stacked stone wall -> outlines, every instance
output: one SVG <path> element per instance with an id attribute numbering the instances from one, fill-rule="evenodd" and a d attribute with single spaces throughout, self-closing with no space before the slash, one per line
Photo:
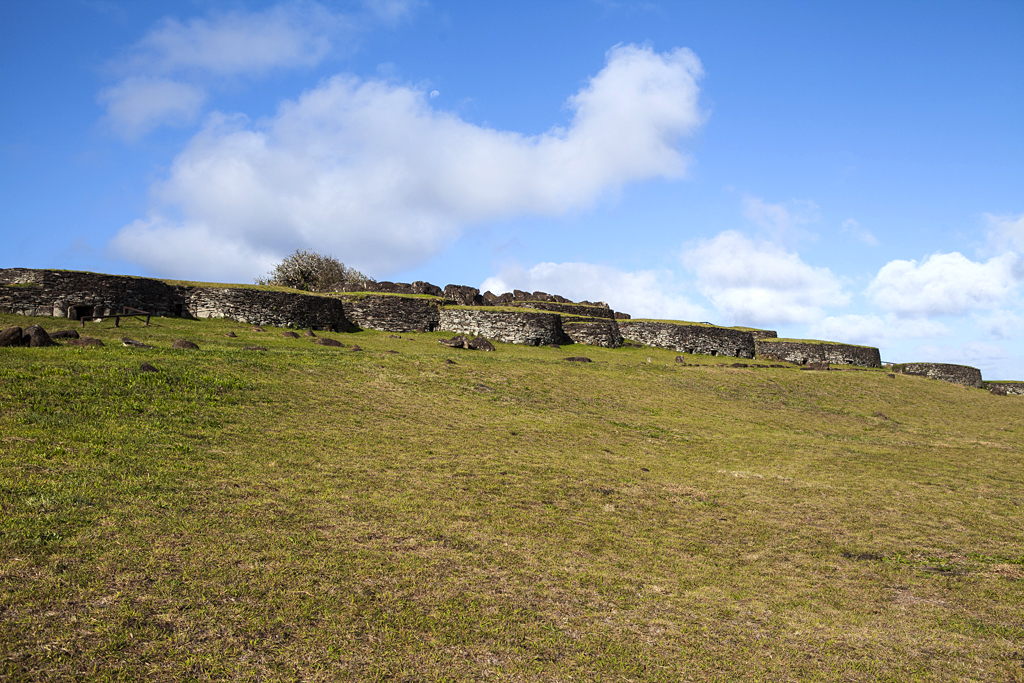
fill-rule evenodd
<path id="1" fill-rule="evenodd" d="M 516 301 L 510 302 L 506 305 L 517 307 L 523 307 L 566 314 L 613 320 L 615 319 L 615 312 L 606 307 L 569 303 L 562 303 L 550 301 L 534 301 Z"/>
<path id="2" fill-rule="evenodd" d="M 341 295 L 340 299 L 344 304 L 345 316 L 348 320 L 362 328 L 393 332 L 407 332 L 419 329 L 430 331 L 437 329 L 440 315 L 440 301 L 435 299 L 380 295 L 346 296 Z"/>
<path id="3" fill-rule="evenodd" d="M 458 308 L 446 307 L 441 309 L 438 329 L 469 335 L 481 335 L 489 339 L 509 343 L 530 345 L 557 344 L 563 343 L 566 338 L 561 325 L 561 317 L 554 313 L 524 311 L 520 312 L 498 311 L 481 308 Z"/>
<path id="4" fill-rule="evenodd" d="M 933 379 L 937 379 L 970 387 L 983 388 L 981 370 L 970 366 L 938 363 L 907 363 L 894 365 L 892 369 L 896 372 L 908 375 L 924 376 Z"/>
<path id="5" fill-rule="evenodd" d="M 777 338 L 777 331 L 767 330 L 753 329 L 749 331 L 753 337 L 755 341 L 762 339 Z"/>
<path id="6" fill-rule="evenodd" d="M 187 287 L 187 312 L 194 318 L 226 318 L 250 324 L 271 326 L 342 330 L 348 327 L 343 303 L 335 298 L 297 293 L 259 290 L 246 288 L 227 288 Z"/>
<path id="7" fill-rule="evenodd" d="M 575 343 L 612 348 L 622 347 L 623 339 L 619 327 L 615 320 L 606 320 L 592 319 L 588 321 L 579 321 L 562 318 L 562 327 L 567 337 Z"/>
<path id="8" fill-rule="evenodd" d="M 755 339 L 756 356 L 761 359 L 785 361 L 798 364 L 817 363 L 825 362 L 838 365 L 844 364 L 871 367 L 882 367 L 878 348 L 833 343 L 817 342 L 775 341 L 770 338 Z"/>
<path id="9" fill-rule="evenodd" d="M 989 389 L 1003 389 L 1008 395 L 1019 395 L 1024 396 L 1024 382 L 1012 381 L 986 381 L 984 384 L 984 388 Z"/>
<path id="10" fill-rule="evenodd" d="M 440 287 L 424 281 L 416 281 L 412 283 L 398 283 L 387 281 L 347 283 L 338 286 L 334 291 L 347 293 L 360 292 L 403 294 L 423 294 L 441 297 L 444 293 Z"/>
<path id="11" fill-rule="evenodd" d="M 683 353 L 749 358 L 753 358 L 755 353 L 754 338 L 750 332 L 718 327 L 677 323 L 629 320 L 619 320 L 618 325 L 623 337 L 650 346 L 669 349 Z"/>
<path id="12" fill-rule="evenodd" d="M 65 317 L 76 319 L 81 316 L 106 316 L 120 313 L 125 306 L 147 311 L 155 315 L 172 315 L 185 308 L 185 288 L 150 279 L 71 271 L 8 269 L 0 272 L 0 280 L 18 283 L 0 287 L 0 310 L 25 315 Z"/>

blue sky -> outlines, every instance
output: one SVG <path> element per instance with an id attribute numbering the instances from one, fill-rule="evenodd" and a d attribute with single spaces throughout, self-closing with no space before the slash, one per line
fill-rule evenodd
<path id="1" fill-rule="evenodd" d="M 548 291 L 577 299 L 600 300 L 638 316 L 768 327 L 787 336 L 879 345 L 885 360 L 955 362 L 981 367 L 987 379 L 1024 377 L 1024 2 L 418 2 L 402 0 L 266 2 L 41 0 L 0 4 L 0 267 L 53 267 L 216 281 L 249 282 L 296 248 L 315 248 L 380 279 Z"/>

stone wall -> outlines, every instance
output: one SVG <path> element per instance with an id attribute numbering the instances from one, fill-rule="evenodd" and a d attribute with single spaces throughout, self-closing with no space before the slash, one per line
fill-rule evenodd
<path id="1" fill-rule="evenodd" d="M 719 327 L 678 323 L 631 320 L 619 320 L 618 325 L 623 337 L 645 345 L 669 349 L 683 353 L 750 358 L 754 358 L 754 339 L 751 332 Z"/>
<path id="2" fill-rule="evenodd" d="M 566 314 L 615 320 L 615 313 L 606 306 L 599 306 L 583 304 L 554 302 L 548 301 L 514 301 L 504 305 L 523 307 Z"/>
<path id="3" fill-rule="evenodd" d="M 1024 382 L 1014 381 L 986 381 L 984 384 L 984 388 L 989 389 L 1003 389 L 1008 395 L 1020 395 L 1024 396 Z"/>
<path id="4" fill-rule="evenodd" d="M 755 341 L 756 357 L 762 359 L 783 361 L 800 364 L 827 362 L 831 364 L 842 364 L 872 367 L 882 367 L 879 350 L 873 347 L 850 345 L 826 342 L 775 340 L 771 338 L 763 338 Z"/>
<path id="5" fill-rule="evenodd" d="M 343 303 L 335 298 L 297 293 L 238 288 L 187 287 L 187 313 L 194 318 L 225 318 L 255 325 L 324 329 L 345 330 L 348 326 Z"/>
<path id="6" fill-rule="evenodd" d="M 345 316 L 348 320 L 362 328 L 393 332 L 407 332 L 419 329 L 430 331 L 437 329 L 439 322 L 440 300 L 427 298 L 383 295 L 337 295 L 344 304 Z"/>
<path id="7" fill-rule="evenodd" d="M 517 312 L 490 310 L 483 308 L 464 308 L 446 307 L 441 309 L 438 329 L 469 335 L 481 335 L 489 339 L 509 343 L 530 345 L 557 344 L 563 343 L 566 338 L 561 325 L 561 317 L 555 313 L 523 311 Z"/>
<path id="8" fill-rule="evenodd" d="M 619 327 L 615 320 L 600 320 L 578 321 L 562 318 L 562 327 L 567 337 L 575 343 L 599 346 L 609 348 L 617 348 L 622 346 L 623 340 Z"/>
<path id="9" fill-rule="evenodd" d="M 982 376 L 979 369 L 970 366 L 936 363 L 906 363 L 892 366 L 893 371 L 908 375 L 924 376 L 933 379 L 937 379 L 970 387 L 983 388 Z"/>
<path id="10" fill-rule="evenodd" d="M 388 281 L 372 282 L 348 283 L 339 286 L 333 291 L 340 292 L 363 292 L 405 294 L 425 294 L 439 297 L 443 296 L 443 291 L 440 287 L 424 281 L 416 281 L 412 283 L 397 283 Z"/>
<path id="11" fill-rule="evenodd" d="M 762 339 L 777 338 L 777 332 L 770 330 L 752 329 L 749 330 L 753 337 L 755 341 Z"/>

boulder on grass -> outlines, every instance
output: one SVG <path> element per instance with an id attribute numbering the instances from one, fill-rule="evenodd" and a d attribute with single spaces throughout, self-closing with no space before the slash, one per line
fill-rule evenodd
<path id="1" fill-rule="evenodd" d="M 493 344 L 483 336 L 479 336 L 468 342 L 468 348 L 476 350 L 495 352 L 495 348 Z"/>
<path id="2" fill-rule="evenodd" d="M 159 372 L 159 370 L 150 364 L 145 362 L 141 364 L 140 368 L 142 372 L 148 372 L 152 373 L 155 372 Z"/>
<path id="3" fill-rule="evenodd" d="M 10 327 L 0 332 L 0 347 L 19 347 L 25 345 L 24 334 L 22 329 L 19 325 L 18 326 Z"/>
<path id="4" fill-rule="evenodd" d="M 50 338 L 55 340 L 60 339 L 77 339 L 81 337 L 78 331 L 73 329 L 67 329 L 50 333 Z"/>
<path id="5" fill-rule="evenodd" d="M 79 337 L 81 338 L 68 340 L 65 344 L 73 346 L 80 346 L 84 347 L 91 346 L 100 347 L 104 346 L 103 342 L 99 339 L 88 337 Z"/>
<path id="6" fill-rule="evenodd" d="M 442 339 L 438 340 L 438 343 L 452 348 L 462 348 L 466 349 L 470 348 L 469 343 L 471 341 L 462 335 L 458 335 L 450 339 Z"/>
<path id="7" fill-rule="evenodd" d="M 305 331 L 304 335 L 307 337 L 316 337 L 315 333 L 313 332 L 311 328 L 310 328 Z"/>
<path id="8" fill-rule="evenodd" d="M 568 357 L 563 360 L 573 362 L 589 363 L 593 361 L 586 357 Z"/>
<path id="9" fill-rule="evenodd" d="M 190 341 L 182 339 L 177 339 L 172 343 L 171 348 L 175 349 L 198 350 L 200 346 Z"/>
<path id="10" fill-rule="evenodd" d="M 316 338 L 312 342 L 319 345 L 331 347 L 344 347 L 344 344 L 334 339 L 327 338 L 321 337 Z"/>
<path id="11" fill-rule="evenodd" d="M 39 325 L 32 325 L 24 330 L 23 337 L 28 343 L 26 345 L 33 347 L 44 347 L 55 346 L 56 344 L 50 337 L 43 327 Z"/>
<path id="12" fill-rule="evenodd" d="M 290 338 L 298 338 L 299 336 L 298 334 L 292 331 L 286 331 L 281 333 L 282 338 L 283 337 Z"/>

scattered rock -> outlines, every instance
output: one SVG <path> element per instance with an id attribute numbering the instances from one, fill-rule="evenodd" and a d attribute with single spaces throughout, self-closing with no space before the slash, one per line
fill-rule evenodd
<path id="1" fill-rule="evenodd" d="M 256 326 L 252 328 L 252 332 L 264 332 L 264 330 L 262 327 Z"/>
<path id="2" fill-rule="evenodd" d="M 746 368 L 750 367 L 749 364 L 745 363 L 734 363 L 729 366 L 735 368 Z"/>
<path id="3" fill-rule="evenodd" d="M 401 339 L 401 337 L 397 335 L 392 334 L 387 336 L 389 337 L 387 338 L 397 339 Z"/>
<path id="4" fill-rule="evenodd" d="M 230 331 L 224 335 L 225 337 L 232 338 L 236 338 L 237 334 L 232 331 Z"/>
<path id="5" fill-rule="evenodd" d="M 678 355 L 675 358 L 675 363 L 686 366 L 687 364 L 685 361 L 684 356 Z"/>
<path id="6" fill-rule="evenodd" d="M 363 351 L 363 349 L 357 345 L 353 345 L 350 351 L 357 352 Z"/>
<path id="7" fill-rule="evenodd" d="M 593 361 L 586 357 L 568 357 L 564 359 L 565 361 L 589 363 Z"/>
<path id="8" fill-rule="evenodd" d="M 645 467 L 641 467 L 640 470 L 643 472 L 650 472 L 650 469 Z"/>
<path id="9" fill-rule="evenodd" d="M 990 388 L 990 393 L 994 395 L 1005 396 L 1007 395 L 1007 390 L 1003 387 L 998 386 Z"/>
<path id="10" fill-rule="evenodd" d="M 316 338 L 312 342 L 323 346 L 334 347 L 344 347 L 344 344 L 333 339 L 321 337 Z"/>
<path id="11" fill-rule="evenodd" d="M 267 351 L 267 347 L 257 346 L 246 346 L 241 350 L 252 351 Z"/>
<path id="12" fill-rule="evenodd" d="M 136 340 L 131 339 L 124 336 L 121 340 L 122 344 L 127 347 L 150 349 L 154 348 L 153 346 L 145 344 Z"/>
<path id="13" fill-rule="evenodd" d="M 159 372 L 159 370 L 150 364 L 145 362 L 140 366 L 142 372 Z"/>
<path id="14" fill-rule="evenodd" d="M 95 338 L 85 337 L 79 337 L 81 338 L 68 340 L 65 344 L 76 346 L 92 346 L 101 347 L 105 344 L 100 340 Z"/>
<path id="15" fill-rule="evenodd" d="M 480 336 L 475 338 L 468 343 L 468 348 L 483 351 L 495 351 L 495 348 L 493 344 L 483 336 Z"/>
<path id="16" fill-rule="evenodd" d="M 469 341 L 464 335 L 458 335 L 450 339 L 439 339 L 437 343 L 454 348 L 469 348 Z"/>
<path id="17" fill-rule="evenodd" d="M 453 360 L 449 359 L 445 359 L 444 362 L 445 364 L 452 365 L 456 365 L 457 363 Z"/>
<path id="18" fill-rule="evenodd" d="M 177 339 L 172 343 L 171 348 L 175 349 L 198 350 L 200 346 L 190 341 L 182 339 Z"/>
<path id="19" fill-rule="evenodd" d="M 49 335 L 51 339 L 77 339 L 81 337 L 77 330 L 71 329 L 67 329 L 54 332 Z"/>
<path id="20" fill-rule="evenodd" d="M 287 338 L 299 338 L 298 334 L 292 331 L 286 331 L 281 333 L 281 336 Z"/>
<path id="21" fill-rule="evenodd" d="M 395 350 L 387 350 L 384 352 L 388 353 L 393 354 L 399 354 L 399 351 Z"/>
<path id="22" fill-rule="evenodd" d="M 889 378 L 893 379 L 897 376 L 894 374 L 890 373 L 886 375 Z"/>
<path id="23" fill-rule="evenodd" d="M 47 333 L 44 328 L 39 325 L 31 325 L 23 331 L 23 345 L 34 347 L 44 347 L 55 346 L 56 344 Z"/>
<path id="24" fill-rule="evenodd" d="M 830 368 L 830 363 L 826 361 L 821 362 L 810 362 L 805 365 L 802 369 L 807 370 L 824 371 L 828 371 Z"/>
<path id="25" fill-rule="evenodd" d="M 304 334 L 307 337 L 316 337 L 315 333 L 313 332 L 311 328 L 308 328 Z"/>
<path id="26" fill-rule="evenodd" d="M 18 326 L 10 327 L 0 332 L 0 347 L 19 347 L 24 345 L 24 334 L 22 329 L 19 325 Z"/>

